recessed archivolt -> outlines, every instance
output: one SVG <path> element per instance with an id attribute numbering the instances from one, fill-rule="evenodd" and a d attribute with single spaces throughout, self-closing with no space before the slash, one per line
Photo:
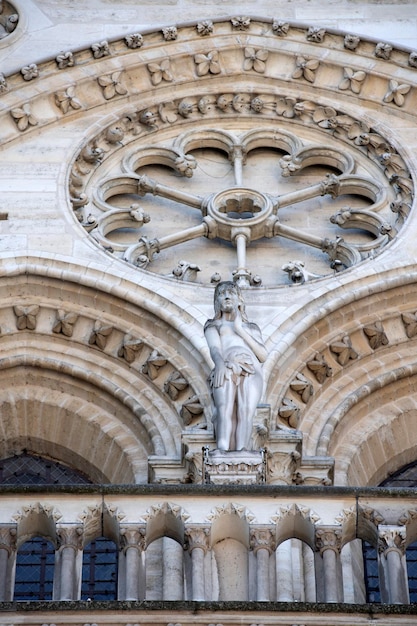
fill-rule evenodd
<path id="1" fill-rule="evenodd" d="M 42 287 L 31 300 L 31 285 L 26 284 L 24 301 L 18 288 L 19 278 L 15 278 L 8 294 L 14 306 L 4 301 L 0 316 L 2 356 L 0 363 L 4 414 L 14 415 L 7 423 L 3 420 L 4 455 L 35 446 L 48 456 L 78 466 L 80 459 L 86 458 L 84 472 L 96 482 L 147 482 L 147 457 L 154 455 L 179 458 L 181 431 L 197 422 L 205 422 L 203 412 L 209 408 L 206 375 L 199 351 L 160 319 L 156 319 L 145 310 L 139 310 L 125 302 L 121 311 L 117 307 L 117 298 L 112 297 L 110 305 L 105 294 L 91 293 L 81 288 L 67 300 L 61 283 L 56 301 L 52 299 L 53 281 L 49 283 L 47 306 L 42 297 Z M 49 433 L 45 426 L 48 419 L 59 421 L 60 427 Z M 88 442 L 99 442 L 106 455 L 92 449 L 84 449 Z M 200 410 L 190 415 L 187 406 L 192 399 L 194 410 L 200 402 Z M 13 293 L 15 286 L 19 292 L 19 299 L 15 300 Z M 200 363 L 193 366 L 193 353 Z M 91 308 L 85 308 L 91 295 Z M 68 450 L 74 450 L 73 458 Z"/>
<path id="2" fill-rule="evenodd" d="M 414 395 L 417 368 L 414 368 L 414 375 L 385 387 L 369 398 L 362 401 L 346 414 L 344 420 L 335 431 L 330 450 L 338 459 L 335 475 L 335 484 L 363 485 L 376 486 L 392 473 L 416 459 L 417 455 L 417 440 L 414 426 L 417 414 L 417 404 Z"/>
<path id="3" fill-rule="evenodd" d="M 305 414 L 303 418 L 313 423 L 322 409 L 314 402 L 326 392 L 334 395 L 334 385 L 345 371 L 347 380 L 353 385 L 348 393 L 361 384 L 363 359 L 368 358 L 366 368 L 371 363 L 377 363 L 376 359 L 387 344 L 386 337 L 392 354 L 393 347 L 403 343 L 405 351 L 414 328 L 412 324 L 417 304 L 415 297 L 415 268 L 410 267 L 399 276 L 393 272 L 378 275 L 377 280 L 370 284 L 368 279 L 356 282 L 354 290 L 341 287 L 316 299 L 314 310 L 307 317 L 303 309 L 286 319 L 277 319 L 274 323 L 278 330 L 269 338 L 270 351 L 268 360 L 264 367 L 267 382 L 266 393 L 274 414 L 279 408 L 284 396 L 289 394 Z M 305 379 L 305 387 L 311 386 L 313 394 L 308 393 L 302 398 L 301 379 L 297 395 L 291 389 L 292 380 L 296 383 L 297 374 Z M 315 375 L 326 371 L 326 363 L 331 369 L 330 376 L 325 375 L 321 383 Z M 295 337 L 289 345 L 288 337 Z M 312 365 L 310 370 L 307 363 Z"/>
<path id="4" fill-rule="evenodd" d="M 61 116 L 127 97 L 131 98 L 140 93 L 193 81 L 203 83 L 225 77 L 229 83 L 233 74 L 276 81 L 293 82 L 301 86 L 327 88 L 340 97 L 377 101 L 385 106 L 415 111 L 415 74 L 413 70 L 417 65 L 417 53 L 393 48 L 382 42 L 378 44 L 334 31 L 330 39 L 323 35 L 320 41 L 310 36 L 308 28 L 295 24 L 288 24 L 286 31 L 278 33 L 274 28 L 275 20 L 250 19 L 246 30 L 251 38 L 251 46 L 242 46 L 241 33 L 229 18 L 216 21 L 208 35 L 201 35 L 198 24 L 175 27 L 176 36 L 167 39 L 162 35 L 164 31 L 137 33 L 109 42 L 93 43 L 90 48 L 74 52 L 68 51 L 60 53 L 56 58 L 37 65 L 35 59 L 28 69 L 6 77 L 1 74 L 0 93 L 10 95 L 11 114 L 6 114 L 0 125 L 8 141 L 13 135 L 13 130 L 22 132 L 39 125 L 56 121 Z M 49 89 L 39 89 L 38 83 L 47 81 Z M 171 111 L 168 106 L 164 115 L 169 116 Z M 374 59 L 371 71 L 369 57 Z M 90 69 L 86 79 L 86 65 Z M 401 78 L 397 78 L 399 65 Z"/>
<path id="5" fill-rule="evenodd" d="M 66 390 L 58 391 L 57 386 L 65 387 L 63 377 L 53 380 L 47 375 L 42 376 L 28 368 L 11 372 L 9 380 L 5 379 L 3 371 L 1 377 L 4 388 L 0 396 L 0 401 L 3 418 L 1 425 L 2 440 L 1 451 L 2 458 L 28 450 L 63 462 L 72 467 L 76 467 L 96 483 L 124 483 L 147 482 L 147 461 L 146 438 L 138 435 L 133 428 L 129 429 L 121 420 L 116 418 L 112 410 L 119 407 L 109 405 L 108 410 L 82 397 L 88 391 L 94 399 L 91 387 L 83 389 L 71 382 Z M 16 384 L 16 378 L 18 374 L 25 379 L 32 379 L 31 383 Z M 80 397 L 76 397 L 73 393 L 78 393 Z"/>

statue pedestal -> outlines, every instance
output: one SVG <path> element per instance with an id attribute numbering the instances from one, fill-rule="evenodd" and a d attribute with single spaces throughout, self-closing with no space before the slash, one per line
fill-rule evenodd
<path id="1" fill-rule="evenodd" d="M 203 452 L 203 481 L 207 484 L 237 484 L 241 485 L 256 484 L 264 484 L 266 479 L 265 455 L 263 451 L 225 451 L 215 450 L 211 451 L 206 447 Z"/>

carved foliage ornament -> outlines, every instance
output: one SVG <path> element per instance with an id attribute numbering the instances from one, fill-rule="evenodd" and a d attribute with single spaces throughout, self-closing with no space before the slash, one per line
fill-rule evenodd
<path id="1" fill-rule="evenodd" d="M 381 323 L 376 321 L 375 323 L 363 327 L 363 331 L 368 340 L 370 347 L 374 350 L 383 346 L 388 345 L 389 341 L 387 336 Z"/>
<path id="2" fill-rule="evenodd" d="M 35 126 L 39 123 L 36 117 L 32 114 L 31 109 L 29 103 L 24 103 L 21 108 L 15 108 L 11 110 L 11 115 L 15 122 L 19 131 L 23 131 L 27 130 L 31 126 Z"/>
<path id="3" fill-rule="evenodd" d="M 102 89 L 104 98 L 108 100 L 118 95 L 126 95 L 127 91 L 126 87 L 121 83 L 120 78 L 122 71 L 112 73 L 111 75 L 102 76 L 97 79 L 98 83 Z"/>
<path id="4" fill-rule="evenodd" d="M 402 320 L 404 325 L 406 334 L 408 338 L 414 338 L 417 334 L 417 312 L 413 313 L 406 313 L 401 315 Z"/>

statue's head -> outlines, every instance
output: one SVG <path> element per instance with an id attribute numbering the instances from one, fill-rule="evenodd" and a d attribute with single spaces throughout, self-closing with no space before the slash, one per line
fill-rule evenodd
<path id="1" fill-rule="evenodd" d="M 222 300 L 224 295 L 228 293 L 236 297 L 237 301 L 237 307 L 241 314 L 243 320 L 247 321 L 244 301 L 242 296 L 241 291 L 237 284 L 231 281 L 224 281 L 217 284 L 214 294 L 214 305 L 215 315 L 214 319 L 219 319 L 222 315 Z"/>

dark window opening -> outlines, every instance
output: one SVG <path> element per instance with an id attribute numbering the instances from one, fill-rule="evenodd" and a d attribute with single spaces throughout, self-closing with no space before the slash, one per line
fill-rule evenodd
<path id="1" fill-rule="evenodd" d="M 0 461 L 0 484 L 12 484 L 16 485 L 27 484 L 39 485 L 48 484 L 91 484 L 91 481 L 79 471 L 66 466 L 61 463 L 25 452 Z"/>
<path id="2" fill-rule="evenodd" d="M 52 600 L 53 581 L 55 553 L 54 547 L 51 542 L 42 537 L 35 537 L 24 543 L 17 552 L 16 565 L 16 573 L 14 595 L 14 601 L 33 600 L 31 601 Z"/>
<path id="3" fill-rule="evenodd" d="M 118 553 L 116 544 L 110 540 L 102 537 L 94 540 L 84 549 L 83 558 L 81 600 L 117 600 Z"/>

